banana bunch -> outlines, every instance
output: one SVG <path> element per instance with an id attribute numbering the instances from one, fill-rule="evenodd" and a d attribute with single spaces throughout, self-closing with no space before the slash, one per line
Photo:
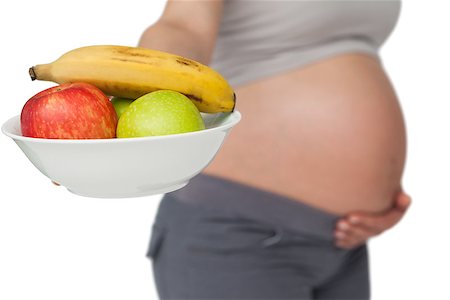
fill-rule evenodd
<path id="1" fill-rule="evenodd" d="M 201 112 L 212 113 L 233 111 L 235 106 L 235 95 L 230 85 L 220 74 L 211 68 L 195 61 L 173 54 L 144 48 L 106 45 L 81 47 L 68 52 L 52 63 L 37 65 L 28 69 L 32 80 L 39 80 L 52 81 L 57 83 L 84 82 L 92 84 L 99 88 L 107 95 L 125 98 L 134 99 L 153 91 L 163 89 L 177 91 L 189 97 Z"/>

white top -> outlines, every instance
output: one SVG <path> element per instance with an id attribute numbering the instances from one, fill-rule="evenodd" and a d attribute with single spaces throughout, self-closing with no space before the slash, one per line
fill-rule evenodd
<path id="1" fill-rule="evenodd" d="M 224 0 L 224 9 L 211 66 L 218 71 L 235 87 L 248 82 L 300 67 L 324 58 L 338 54 L 352 52 L 361 52 L 378 55 L 378 50 L 393 30 L 398 19 L 401 5 L 400 1 L 346 1 L 336 0 L 322 1 L 318 0 L 310 1 L 285 1 L 281 0 L 263 1 L 239 0 Z"/>

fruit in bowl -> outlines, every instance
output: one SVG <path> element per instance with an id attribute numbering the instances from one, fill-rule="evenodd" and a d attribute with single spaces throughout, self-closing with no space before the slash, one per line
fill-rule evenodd
<path id="1" fill-rule="evenodd" d="M 131 47 L 112 45 L 94 45 L 74 49 L 66 53 L 51 63 L 35 65 L 28 70 L 32 80 L 39 80 L 52 81 L 58 84 L 77 81 L 91 83 L 110 96 L 132 99 L 136 99 L 144 95 L 157 90 L 172 90 L 180 92 L 190 98 L 200 111 L 206 113 L 232 112 L 235 106 L 236 98 L 233 89 L 222 75 L 213 69 L 196 61 L 174 54 L 141 47 Z"/>
<path id="2" fill-rule="evenodd" d="M 117 130 L 117 137 L 120 138 L 167 135 L 172 134 L 176 134 L 201 130 L 205 128 L 204 122 L 200 113 L 195 105 L 185 96 L 178 92 L 169 90 L 161 90 L 149 93 L 139 98 L 129 105 L 129 106 L 123 113 L 118 123 Z"/>
<path id="3" fill-rule="evenodd" d="M 38 93 L 29 99 L 25 104 L 21 113 L 21 130 L 23 136 L 38 138 L 59 139 L 93 139 L 114 138 L 116 134 L 117 121 L 117 116 L 113 106 L 106 95 L 96 87 L 90 84 L 84 83 L 68 83 L 46 89 Z"/>
<path id="4" fill-rule="evenodd" d="M 134 100 L 132 99 L 123 98 L 119 97 L 112 97 L 111 102 L 113 105 L 117 114 L 118 118 L 120 119 L 121 116 L 129 106 Z"/>
<path id="5" fill-rule="evenodd" d="M 1 126 L 3 133 L 13 139 L 34 166 L 52 181 L 64 186 L 73 193 L 89 197 L 124 198 L 166 193 L 183 187 L 213 160 L 231 129 L 240 121 L 240 113 L 234 110 L 236 98 L 232 88 L 220 74 L 207 66 L 177 55 L 144 48 L 116 46 L 89 46 L 70 51 L 52 63 L 37 65 L 29 69 L 31 79 L 53 81 L 60 85 L 41 92 L 27 101 L 20 116 L 13 117 Z M 119 137 L 140 137 L 136 138 L 115 138 L 117 132 Z"/>

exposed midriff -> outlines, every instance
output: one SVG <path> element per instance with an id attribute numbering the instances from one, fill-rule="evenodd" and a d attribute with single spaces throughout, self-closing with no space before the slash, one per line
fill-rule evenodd
<path id="1" fill-rule="evenodd" d="M 406 153 L 406 137 L 403 116 L 396 94 L 378 58 L 371 55 L 352 53 L 335 56 L 301 68 L 252 82 L 236 89 L 237 109 L 242 113 L 242 120 L 231 132 L 215 159 L 206 169 L 205 173 L 240 182 L 264 190 L 280 194 L 332 213 L 341 214 L 356 210 L 371 211 L 382 211 L 390 206 L 396 193 L 400 188 Z"/>

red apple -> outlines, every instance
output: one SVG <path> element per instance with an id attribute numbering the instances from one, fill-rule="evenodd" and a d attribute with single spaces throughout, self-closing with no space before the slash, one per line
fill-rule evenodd
<path id="1" fill-rule="evenodd" d="M 116 134 L 116 128 L 118 119 L 114 108 L 108 97 L 100 90 L 96 87 L 90 84 L 84 83 L 67 83 L 44 90 L 40 92 L 28 100 L 22 109 L 21 118 L 21 128 L 23 136 L 40 138 L 59 139 L 91 139 L 114 138 Z"/>

